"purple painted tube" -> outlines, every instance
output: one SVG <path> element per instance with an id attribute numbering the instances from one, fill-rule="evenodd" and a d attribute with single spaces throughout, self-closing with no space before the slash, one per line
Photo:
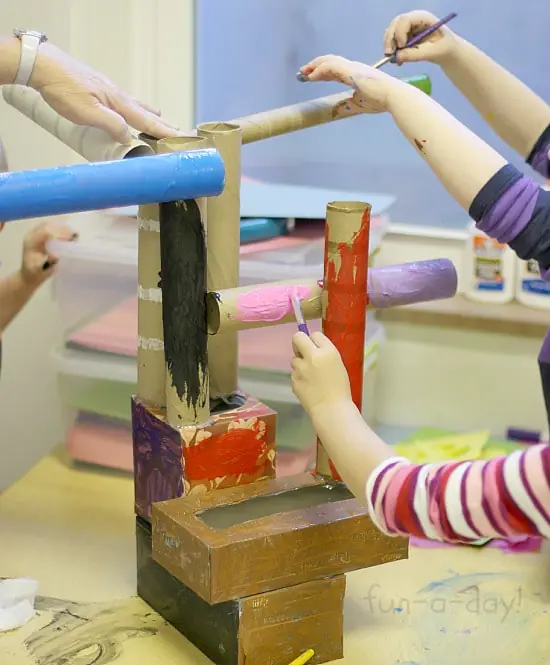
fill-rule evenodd
<path id="1" fill-rule="evenodd" d="M 539 443 L 542 439 L 542 435 L 540 432 L 518 428 L 508 428 L 506 434 L 506 438 L 510 440 L 528 443 Z"/>
<path id="2" fill-rule="evenodd" d="M 368 275 L 368 285 L 369 303 L 374 307 L 379 309 L 449 298 L 455 295 L 457 290 L 457 274 L 453 263 L 447 259 L 435 259 L 392 266 L 370 269 Z"/>

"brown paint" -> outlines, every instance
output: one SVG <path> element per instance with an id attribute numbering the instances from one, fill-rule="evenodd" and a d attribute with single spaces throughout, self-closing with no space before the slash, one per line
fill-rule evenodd
<path id="1" fill-rule="evenodd" d="M 152 511 L 153 559 L 210 604 L 269 591 L 405 558 L 408 554 L 407 540 L 385 537 L 372 523 L 365 510 L 355 498 L 301 508 L 260 517 L 223 529 L 210 529 L 199 513 L 221 506 L 243 504 L 243 517 L 246 521 L 246 502 L 255 497 L 265 497 L 300 488 L 326 484 L 324 480 L 306 474 L 294 477 L 260 481 L 247 485 L 155 504 Z"/>
<path id="2" fill-rule="evenodd" d="M 308 649 L 314 649 L 315 657 L 310 661 L 311 665 L 334 661 L 343 657 L 343 607 L 346 581 L 345 576 L 340 576 L 306 583 L 241 599 L 239 641 L 243 656 L 238 665 L 253 663 L 269 663 L 273 665 L 286 665 Z"/>

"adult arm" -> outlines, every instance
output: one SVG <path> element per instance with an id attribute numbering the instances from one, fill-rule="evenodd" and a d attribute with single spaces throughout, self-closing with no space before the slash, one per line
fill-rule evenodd
<path id="1" fill-rule="evenodd" d="M 36 60 L 29 83 L 58 114 L 76 124 L 96 127 L 105 131 L 116 141 L 122 143 L 130 143 L 132 139 L 130 127 L 160 139 L 181 135 L 179 129 L 160 116 L 159 111 L 136 99 L 119 88 L 108 78 L 72 57 L 48 41 L 39 46 Z M 17 37 L 0 37 L 0 85 L 13 83 L 18 73 L 21 51 L 21 43 Z"/>

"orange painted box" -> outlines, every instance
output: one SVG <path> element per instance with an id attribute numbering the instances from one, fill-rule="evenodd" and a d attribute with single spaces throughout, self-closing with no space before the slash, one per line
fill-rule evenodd
<path id="1" fill-rule="evenodd" d="M 202 495 L 197 495 L 155 504 L 152 511 L 153 559 L 202 598 L 212 604 L 291 586 L 405 558 L 408 554 L 408 540 L 386 537 L 373 525 L 365 509 L 342 483 L 316 478 L 309 473 L 298 476 L 262 481 Z"/>

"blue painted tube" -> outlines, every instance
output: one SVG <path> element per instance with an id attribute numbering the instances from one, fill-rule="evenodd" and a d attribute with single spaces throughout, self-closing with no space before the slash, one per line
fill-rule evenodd
<path id="1" fill-rule="evenodd" d="M 36 217 L 41 217 L 150 203 L 159 203 L 218 195 L 224 190 L 225 172 L 223 161 L 219 153 L 212 148 L 187 152 L 178 152 L 164 155 L 139 157 L 128 160 L 75 165 L 0 174 L 0 221 L 5 222 Z"/>

